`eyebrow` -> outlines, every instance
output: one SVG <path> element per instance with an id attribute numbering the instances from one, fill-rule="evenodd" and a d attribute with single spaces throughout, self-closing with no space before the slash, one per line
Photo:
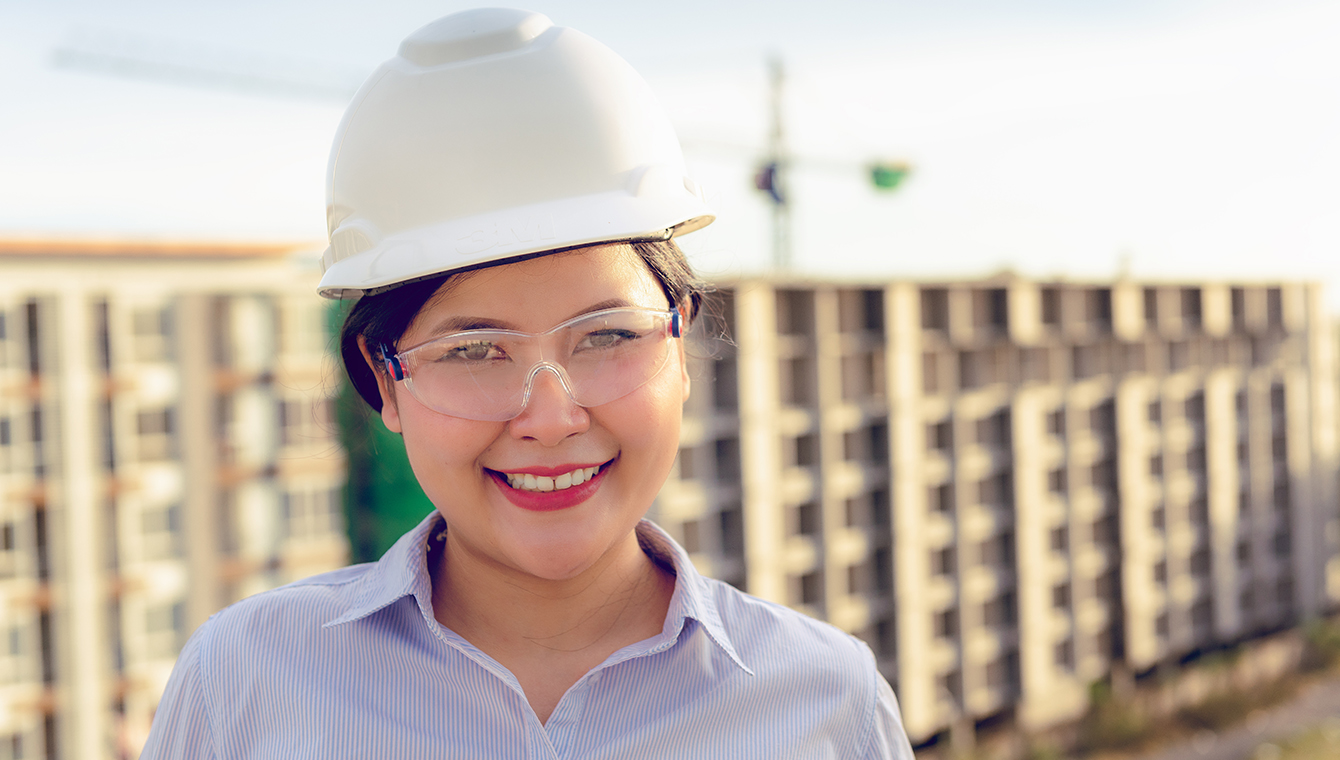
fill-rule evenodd
<path id="1" fill-rule="evenodd" d="M 470 330 L 507 330 L 518 331 L 516 325 L 506 320 L 464 315 L 448 316 L 435 324 L 429 335 L 437 337 Z M 630 307 L 630 302 L 620 298 L 612 298 L 591 305 L 574 313 L 556 324 L 561 324 L 579 316 L 609 309 Z"/>

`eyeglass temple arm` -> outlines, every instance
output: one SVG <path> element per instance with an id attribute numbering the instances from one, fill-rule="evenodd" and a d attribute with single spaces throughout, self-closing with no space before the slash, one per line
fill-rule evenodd
<path id="1" fill-rule="evenodd" d="M 404 373 L 402 365 L 397 355 L 384 343 L 379 343 L 379 350 L 390 374 L 392 375 L 394 381 L 400 381 L 404 379 Z"/>

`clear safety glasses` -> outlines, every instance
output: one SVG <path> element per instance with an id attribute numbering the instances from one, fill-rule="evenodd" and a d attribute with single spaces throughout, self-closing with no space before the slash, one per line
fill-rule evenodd
<path id="1" fill-rule="evenodd" d="M 677 311 L 636 308 L 619 308 L 584 314 L 542 333 L 534 334 L 508 330 L 470 330 L 440 337 L 398 353 L 385 345 L 379 346 L 388 371 L 396 381 L 403 380 L 410 393 L 423 405 L 445 415 L 484 421 L 506 421 L 518 416 L 526 407 L 538 374 L 546 370 L 554 374 L 576 405 L 594 407 L 622 398 L 646 383 L 664 367 L 670 353 L 670 339 L 680 337 L 680 315 Z"/>

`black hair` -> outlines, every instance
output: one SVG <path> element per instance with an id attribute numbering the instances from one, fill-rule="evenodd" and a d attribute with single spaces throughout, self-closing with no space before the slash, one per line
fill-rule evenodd
<path id="1" fill-rule="evenodd" d="M 359 342 L 361 336 L 377 366 L 376 373 L 385 373 L 380 347 L 384 344 L 394 353 L 398 341 L 424 306 L 447 282 L 465 273 L 457 271 L 407 283 L 389 290 L 361 297 L 350 310 L 343 324 L 340 342 L 341 357 L 353 387 L 374 410 L 380 412 L 382 404 L 377 375 L 364 358 Z M 690 323 L 697 316 L 706 288 L 696 277 L 681 249 L 672 240 L 628 243 L 660 285 L 671 307 L 683 309 Z"/>

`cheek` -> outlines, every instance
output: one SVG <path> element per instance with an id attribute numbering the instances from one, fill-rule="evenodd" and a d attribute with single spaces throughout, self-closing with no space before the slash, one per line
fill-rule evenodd
<path id="1" fill-rule="evenodd" d="M 408 405 L 402 397 L 399 417 L 405 446 L 411 466 L 424 489 L 432 497 L 434 491 L 447 487 L 465 471 L 473 472 L 478 470 L 477 459 L 497 440 L 502 428 L 500 423 L 474 421 L 442 415 L 427 409 L 412 401 Z"/>

